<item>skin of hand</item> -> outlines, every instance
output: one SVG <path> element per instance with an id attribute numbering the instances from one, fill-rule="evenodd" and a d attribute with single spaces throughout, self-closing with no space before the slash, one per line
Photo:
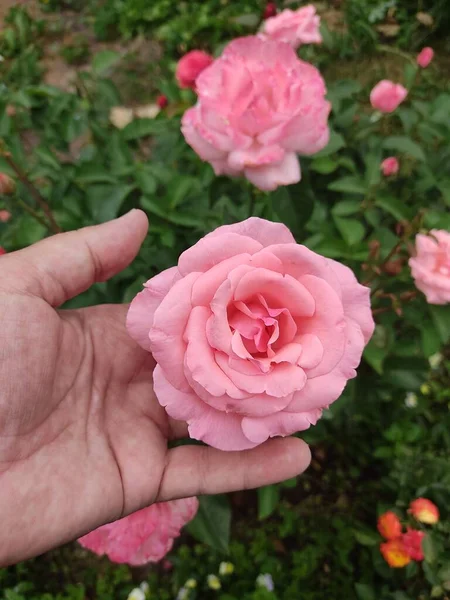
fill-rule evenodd
<path id="1" fill-rule="evenodd" d="M 188 436 L 186 424 L 169 419 L 155 397 L 152 385 L 153 358 L 128 336 L 125 326 L 127 305 L 101 305 L 78 310 L 58 310 L 63 303 L 89 288 L 95 282 L 105 281 L 128 266 L 137 254 L 147 232 L 147 219 L 143 212 L 134 209 L 121 218 L 104 224 L 54 236 L 23 250 L 0 256 L 0 567 L 44 552 L 58 545 L 73 540 L 103 524 L 120 518 L 155 502 L 195 495 L 220 493 L 263 486 L 296 476 L 306 469 L 311 459 L 307 444 L 296 438 L 274 439 L 250 451 L 224 452 L 201 445 L 186 445 L 168 449 L 168 441 Z"/>

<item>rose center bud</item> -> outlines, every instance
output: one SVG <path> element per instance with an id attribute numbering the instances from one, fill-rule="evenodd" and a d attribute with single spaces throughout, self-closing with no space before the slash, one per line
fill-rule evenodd
<path id="1" fill-rule="evenodd" d="M 297 332 L 297 326 L 288 309 L 270 306 L 267 301 L 260 293 L 245 301 L 233 301 L 228 308 L 228 320 L 232 336 L 232 350 L 239 358 L 248 360 L 259 367 L 262 372 L 269 372 L 275 363 L 286 362 L 294 364 L 298 359 L 301 352 L 301 347 L 298 343 L 295 357 L 289 356 L 284 356 L 280 351 L 293 340 Z"/>

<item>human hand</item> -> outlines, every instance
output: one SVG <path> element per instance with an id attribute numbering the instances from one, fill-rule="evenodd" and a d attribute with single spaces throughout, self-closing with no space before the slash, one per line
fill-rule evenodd
<path id="1" fill-rule="evenodd" d="M 296 438 L 274 439 L 250 451 L 223 452 L 205 446 L 185 445 L 168 450 L 168 441 L 188 436 L 186 424 L 169 419 L 155 398 L 152 385 L 153 358 L 128 337 L 125 327 L 126 305 L 106 305 L 77 310 L 56 310 L 64 302 L 89 288 L 94 282 L 105 281 L 125 268 L 134 259 L 147 232 L 147 221 L 143 212 L 134 210 L 120 219 L 105 224 L 55 236 L 23 250 L 0 257 L 0 412 L 0 566 L 19 561 L 76 538 L 107 522 L 118 519 L 154 502 L 195 495 L 219 493 L 262 486 L 298 475 L 309 465 L 310 453 L 305 443 Z"/>

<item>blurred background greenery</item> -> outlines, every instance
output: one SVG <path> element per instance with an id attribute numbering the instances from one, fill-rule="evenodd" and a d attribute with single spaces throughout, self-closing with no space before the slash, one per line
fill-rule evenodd
<path id="1" fill-rule="evenodd" d="M 317 65 L 325 76 L 333 108 L 331 143 L 315 157 L 302 159 L 302 182 L 266 195 L 243 182 L 215 176 L 185 143 L 180 132 L 180 115 L 196 98 L 190 90 L 179 91 L 174 79 L 175 62 L 189 49 L 202 48 L 217 55 L 231 38 L 256 32 L 266 3 L 258 0 L 198 0 L 175 2 L 167 0 L 32 0 L 1 3 L 0 68 L 0 134 L 4 149 L 21 168 L 21 177 L 4 156 L 0 158 L 0 170 L 16 179 L 16 193 L 0 196 L 0 209 L 12 213 L 8 222 L 0 223 L 0 243 L 8 252 L 31 244 L 56 230 L 26 182 L 32 182 L 53 215 L 57 229 L 68 230 L 113 218 L 138 205 L 150 216 L 150 232 L 135 263 L 110 282 L 99 284 L 70 303 L 70 307 L 131 300 L 147 278 L 175 263 L 180 252 L 214 227 L 246 218 L 250 213 L 286 223 L 301 244 L 348 265 L 372 287 L 377 328 L 356 380 L 351 381 L 340 399 L 314 429 L 301 435 L 312 445 L 313 461 L 310 470 L 297 481 L 227 497 L 202 499 L 201 510 L 165 563 L 144 571 L 113 565 L 89 554 L 74 543 L 0 572 L 0 600 L 125 599 L 138 582 L 148 581 L 147 597 L 165 600 L 180 597 L 180 588 L 193 600 L 415 600 L 450 596 L 450 375 L 450 313 L 447 307 L 431 307 L 414 294 L 406 259 L 417 231 L 432 228 L 450 229 L 450 13 L 448 0 L 339 0 L 315 3 L 322 20 L 323 46 L 301 48 L 301 56 Z M 418 495 L 432 499 L 441 509 L 441 522 L 430 532 L 424 564 L 412 563 L 400 571 L 389 568 L 380 555 L 376 519 L 385 509 L 404 509 Z M 391 117 L 375 119 L 368 100 L 370 88 L 382 77 L 402 82 L 411 90 L 408 101 Z M 391 153 L 401 158 L 400 174 L 388 182 L 380 175 L 379 162 Z M 429 70 L 418 72 L 414 56 L 425 44 L 435 47 L 436 58 Z M 257 577 L 268 573 L 272 577 L 274 590 L 257 584 Z M 159 111 L 157 97 L 164 94 L 168 105 Z M 223 560 L 233 565 L 225 575 L 219 571 Z M 209 580 L 207 575 L 217 575 L 220 588 Z M 194 588 L 183 584 L 194 578 Z"/>

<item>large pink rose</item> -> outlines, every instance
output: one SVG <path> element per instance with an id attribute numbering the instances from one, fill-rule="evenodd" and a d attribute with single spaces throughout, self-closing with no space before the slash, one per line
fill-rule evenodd
<path id="1" fill-rule="evenodd" d="M 272 190 L 279 186 L 300 181 L 300 166 L 296 153 L 313 154 L 325 147 L 329 139 L 328 119 L 330 104 L 325 99 L 326 88 L 323 79 L 315 67 L 298 59 L 293 49 L 287 44 L 250 36 L 234 40 L 228 45 L 219 59 L 201 73 L 196 82 L 198 97 L 198 103 L 186 112 L 182 121 L 182 131 L 187 141 L 203 160 L 210 162 L 217 174 L 244 175 L 256 186 L 264 190 Z"/>
<path id="2" fill-rule="evenodd" d="M 296 49 L 302 45 L 315 43 L 318 44 L 322 43 L 322 37 L 319 30 L 320 24 L 320 18 L 316 13 L 316 8 L 312 5 L 307 5 L 295 11 L 289 9 L 285 9 L 277 15 L 267 19 L 263 26 L 262 33 L 272 40 L 286 42 Z"/>
<path id="3" fill-rule="evenodd" d="M 202 71 L 210 65 L 215 60 L 212 56 L 201 50 L 192 50 L 183 56 L 179 61 L 176 68 L 176 78 L 178 83 L 181 88 L 196 88 L 196 80 Z"/>
<path id="4" fill-rule="evenodd" d="M 400 84 L 396 84 L 388 80 L 381 80 L 372 90 L 370 96 L 370 101 L 373 107 L 374 108 L 384 113 L 389 113 L 394 111 L 405 99 L 408 93 L 407 89 Z"/>
<path id="5" fill-rule="evenodd" d="M 82 537 L 78 541 L 84 547 L 99 555 L 106 554 L 111 561 L 118 563 L 126 563 L 137 566 L 161 560 L 172 548 L 174 539 L 180 535 L 181 528 L 194 518 L 198 508 L 198 501 L 196 497 L 165 502 L 152 505 L 115 522 L 105 525 Z"/>
<path id="6" fill-rule="evenodd" d="M 157 364 L 154 374 L 154 388 L 158 399 L 172 418 L 188 422 L 190 436 L 223 450 L 240 450 L 254 447 L 273 436 L 285 436 L 307 428 L 318 420 L 323 409 L 339 397 L 349 379 L 355 377 L 364 347 L 372 334 L 374 325 L 370 310 L 369 289 L 360 285 L 349 268 L 319 255 L 298 244 L 284 225 L 254 218 L 242 222 L 218 228 L 181 255 L 177 266 L 163 272 L 147 282 L 144 290 L 132 301 L 127 320 L 128 332 L 143 347 L 152 352 Z"/>
<path id="7" fill-rule="evenodd" d="M 412 275 L 415 281 L 416 287 L 424 293 L 429 304 L 446 304 L 450 303 L 450 233 L 444 230 L 431 230 L 429 235 L 418 234 L 416 238 L 416 255 L 409 260 Z"/>

